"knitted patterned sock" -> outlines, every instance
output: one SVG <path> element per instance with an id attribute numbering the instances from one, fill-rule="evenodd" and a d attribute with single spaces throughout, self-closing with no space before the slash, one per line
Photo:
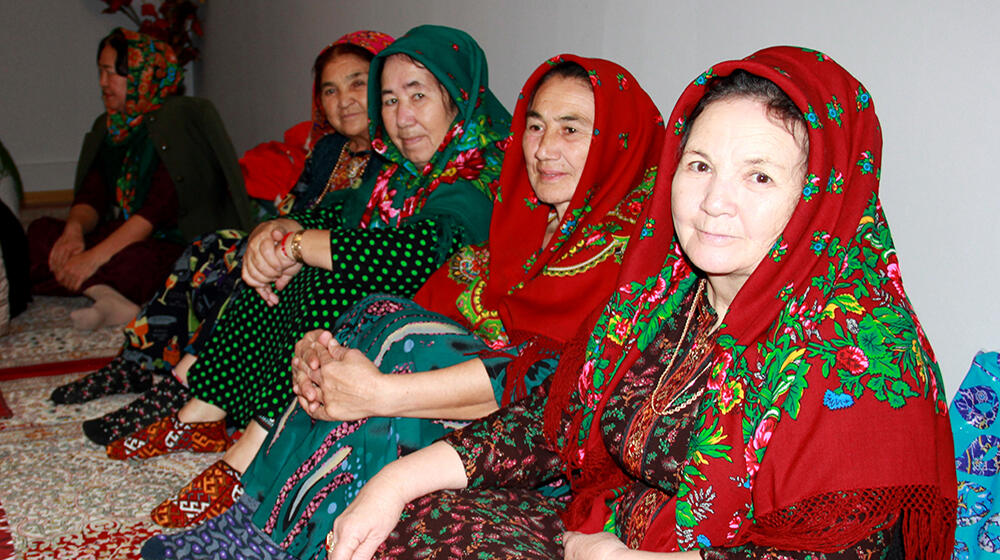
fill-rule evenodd
<path id="1" fill-rule="evenodd" d="M 118 460 L 137 459 L 147 459 L 167 454 L 185 451 L 198 452 L 216 452 L 225 451 L 232 443 L 227 433 L 225 420 L 209 422 L 189 423 L 180 421 L 175 413 L 153 423 L 125 437 L 116 440 L 107 446 L 107 453 L 110 458 Z"/>
<path id="2" fill-rule="evenodd" d="M 241 474 L 223 460 L 219 460 L 196 477 L 174 496 L 164 501 L 151 512 L 152 521 L 164 527 L 176 528 L 188 527 L 220 515 L 230 509 L 243 493 L 243 486 L 240 480 Z"/>
<path id="3" fill-rule="evenodd" d="M 80 379 L 56 388 L 52 393 L 50 397 L 55 404 L 78 404 L 109 395 L 131 392 L 144 392 L 152 386 L 152 372 L 142 369 L 136 362 L 126 361 L 120 353 L 109 363 L 100 369 L 90 373 Z"/>
<path id="4" fill-rule="evenodd" d="M 248 560 L 294 560 L 291 556 L 271 540 L 272 539 L 252 522 L 253 515 L 259 506 L 259 502 L 244 493 L 228 511 L 189 530 L 171 535 L 159 535 L 147 540 L 141 551 L 142 558 L 146 560 L 158 560 L 179 558 L 228 559 L 244 558 Z"/>
<path id="5" fill-rule="evenodd" d="M 113 441 L 123 438 L 162 418 L 173 414 L 191 398 L 190 392 L 179 382 L 170 375 L 162 381 L 152 386 L 133 402 L 120 409 L 101 417 L 83 422 L 83 430 L 88 439 L 102 446 L 106 446 Z"/>

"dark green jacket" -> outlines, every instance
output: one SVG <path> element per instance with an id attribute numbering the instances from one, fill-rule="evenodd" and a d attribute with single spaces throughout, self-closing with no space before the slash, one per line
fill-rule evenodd
<path id="1" fill-rule="evenodd" d="M 161 108 L 147 115 L 145 122 L 151 139 L 161 160 L 172 178 L 179 200 L 178 227 L 188 241 L 204 233 L 226 228 L 235 228 L 248 231 L 253 227 L 253 213 L 235 151 L 219 115 L 211 102 L 206 99 L 183 96 L 175 96 L 167 99 Z M 76 171 L 75 190 L 80 188 L 95 159 L 106 134 L 106 114 L 102 114 L 96 120 L 91 130 L 85 137 Z"/>

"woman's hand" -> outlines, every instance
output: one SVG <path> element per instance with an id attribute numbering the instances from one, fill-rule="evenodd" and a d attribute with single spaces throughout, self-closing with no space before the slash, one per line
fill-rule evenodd
<path id="1" fill-rule="evenodd" d="M 327 560 L 368 560 L 385 540 L 396 525 L 407 502 L 399 493 L 395 484 L 391 480 L 391 473 L 384 469 L 364 486 L 353 501 L 337 518 L 327 539 L 328 549 Z"/>
<path id="2" fill-rule="evenodd" d="M 62 267 L 54 271 L 54 276 L 58 282 L 72 292 L 78 292 L 83 282 L 90 278 L 99 268 L 109 260 L 101 255 L 93 249 L 72 255 L 62 266 Z"/>
<path id="3" fill-rule="evenodd" d="M 279 299 L 275 292 L 284 288 L 301 268 L 301 264 L 282 251 L 281 243 L 287 234 L 302 229 L 294 220 L 278 219 L 259 224 L 248 238 L 247 248 L 243 258 L 242 278 L 251 287 L 255 289 L 270 306 L 276 305 Z M 275 284 L 275 290 L 270 286 Z"/>
<path id="4" fill-rule="evenodd" d="M 564 560 L 608 560 L 617 557 L 620 553 L 629 551 L 626 545 L 613 534 L 606 532 L 600 532 L 592 534 L 587 534 L 571 531 L 563 532 Z"/>
<path id="5" fill-rule="evenodd" d="M 67 227 L 53 245 L 48 260 L 49 268 L 58 279 L 58 274 L 72 256 L 82 253 L 85 249 L 84 237 L 81 229 L 73 224 L 67 223 Z"/>
<path id="6" fill-rule="evenodd" d="M 322 395 L 317 384 L 313 382 L 312 377 L 319 369 L 322 364 L 320 355 L 324 355 L 329 359 L 329 352 L 326 345 L 334 338 L 330 332 L 322 329 L 318 329 L 307 333 L 296 344 L 291 364 L 293 377 L 292 384 L 293 393 L 297 395 L 300 406 L 311 416 L 322 407 L 321 399 Z"/>
<path id="7" fill-rule="evenodd" d="M 613 559 L 656 560 L 697 560 L 701 558 L 699 552 L 693 551 L 663 553 L 639 551 L 630 549 L 612 533 L 602 532 L 587 534 L 571 531 L 563 532 L 564 560 L 608 560 Z"/>
<path id="8" fill-rule="evenodd" d="M 325 345 L 325 351 L 317 350 L 321 368 L 317 370 L 310 370 L 309 376 L 319 389 L 322 408 L 315 411 L 315 417 L 327 420 L 348 421 L 375 416 L 390 416 L 392 411 L 385 407 L 385 399 L 387 392 L 384 388 L 385 375 L 360 351 L 342 346 L 330 334 L 328 338 L 324 332 L 316 341 Z"/>

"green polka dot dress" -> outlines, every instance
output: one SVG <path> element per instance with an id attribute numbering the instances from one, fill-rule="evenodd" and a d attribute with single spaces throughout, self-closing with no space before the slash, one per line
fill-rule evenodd
<path id="1" fill-rule="evenodd" d="M 482 242 L 488 237 L 491 212 L 498 187 L 504 148 L 509 137 L 510 115 L 487 86 L 488 68 L 483 51 L 465 32 L 437 26 L 419 26 L 378 54 L 371 64 L 371 76 L 379 76 L 385 57 L 402 52 L 423 64 L 447 90 L 458 110 L 444 140 L 427 164 L 418 167 L 403 156 L 384 131 L 381 120 L 379 89 L 369 89 L 369 128 L 374 156 L 384 160 L 385 167 L 372 182 L 363 182 L 358 188 L 331 192 L 324 200 L 324 208 L 293 218 L 305 228 L 331 229 L 332 271 L 304 267 L 280 294 L 280 304 L 269 308 L 254 290 L 244 290 L 225 310 L 187 377 L 193 395 L 222 408 L 239 427 L 255 417 L 268 427 L 291 400 L 290 363 L 294 345 L 308 330 L 331 328 L 339 315 L 362 297 L 379 292 L 409 298 L 446 259 L 462 245 Z"/>
<path id="2" fill-rule="evenodd" d="M 270 308 L 254 290 L 242 290 L 223 313 L 197 361 L 187 376 L 193 395 L 223 409 L 239 427 L 256 417 L 266 425 L 287 406 L 292 397 L 290 365 L 294 345 L 306 332 L 316 329 L 330 329 L 339 315 L 360 299 L 372 293 L 388 293 L 409 298 L 443 262 L 447 256 L 463 244 L 463 228 L 445 218 L 423 220 L 395 229 L 356 230 L 336 229 L 331 232 L 333 271 L 305 266 L 279 295 L 280 303 Z"/>

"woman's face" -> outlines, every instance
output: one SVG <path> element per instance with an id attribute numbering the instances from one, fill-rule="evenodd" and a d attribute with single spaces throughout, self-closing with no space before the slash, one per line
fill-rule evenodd
<path id="1" fill-rule="evenodd" d="M 124 111 L 127 89 L 127 77 L 119 75 L 115 70 L 116 60 L 116 50 L 107 44 L 101 51 L 98 58 L 99 82 L 102 94 L 102 100 L 107 112 L 120 113 Z"/>
<path id="2" fill-rule="evenodd" d="M 526 127 L 522 142 L 528 177 L 536 196 L 540 201 L 553 206 L 560 220 L 572 198 L 586 163 L 593 134 L 595 111 L 594 95 L 590 84 L 578 79 L 556 76 L 547 80 L 537 89 L 527 112 Z"/>
<path id="3" fill-rule="evenodd" d="M 358 144 L 366 145 L 369 141 L 367 113 L 367 87 L 369 62 L 353 54 L 342 54 L 329 61 L 321 72 L 320 99 L 327 120 L 333 128 Z"/>
<path id="4" fill-rule="evenodd" d="M 672 182 L 672 214 L 677 236 L 683 250 L 695 266 L 706 273 L 712 282 L 726 282 L 734 295 L 769 252 L 792 215 L 802 190 L 807 155 L 801 144 L 785 127 L 769 118 L 764 104 L 753 99 L 737 98 L 710 103 L 694 123 Z"/>
<path id="5" fill-rule="evenodd" d="M 382 120 L 389 137 L 403 155 L 419 168 L 428 163 L 447 133 L 458 110 L 450 108 L 449 100 L 437 79 L 428 71 L 402 56 L 394 55 L 385 61 L 381 77 Z"/>

